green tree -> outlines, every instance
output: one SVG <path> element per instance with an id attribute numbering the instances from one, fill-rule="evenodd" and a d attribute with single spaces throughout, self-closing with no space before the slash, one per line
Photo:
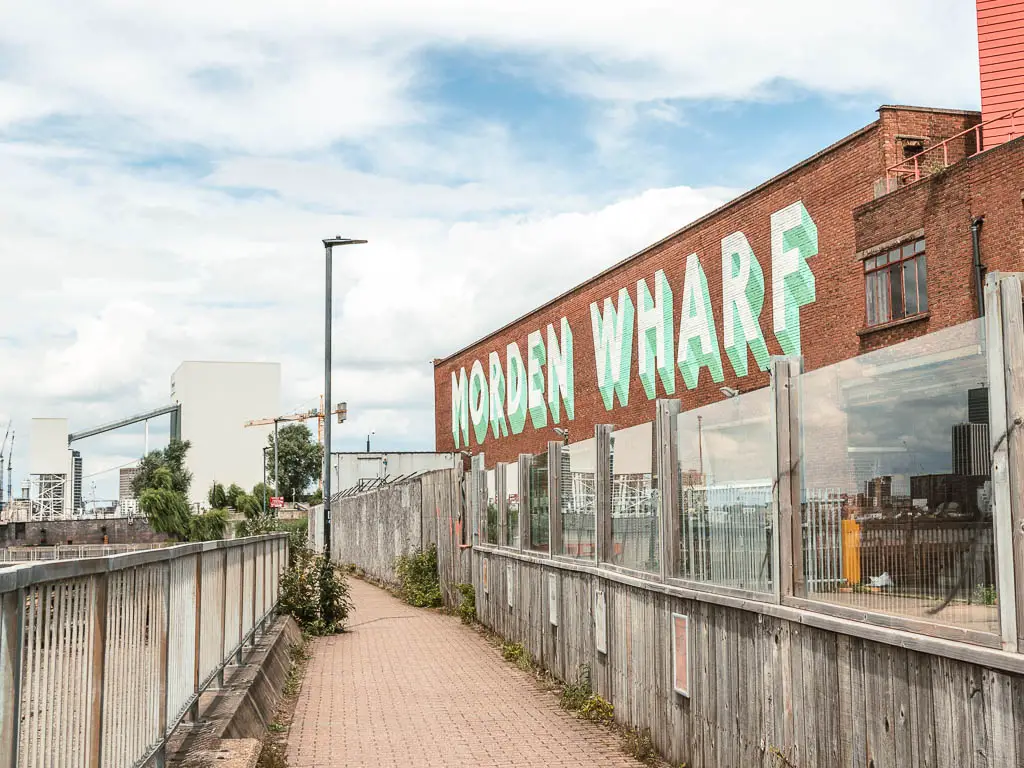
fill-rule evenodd
<path id="1" fill-rule="evenodd" d="M 172 439 L 165 449 L 152 451 L 140 460 L 140 472 L 132 479 L 132 490 L 135 496 L 141 500 L 143 492 L 148 488 L 161 488 L 155 479 L 156 471 L 162 468 L 169 470 L 171 489 L 187 498 L 193 474 L 186 468 L 185 459 L 191 442 Z"/>
<path id="2" fill-rule="evenodd" d="M 323 459 L 323 447 L 315 442 L 312 433 L 304 423 L 288 424 L 279 430 L 278 441 L 278 462 L 280 469 L 280 479 L 274 476 L 274 435 L 268 436 L 268 443 L 271 449 L 267 453 L 267 473 L 280 495 L 289 500 L 300 500 L 306 498 L 306 490 L 312 482 L 320 476 Z"/>
<path id="3" fill-rule="evenodd" d="M 239 508 L 239 499 L 246 495 L 244 489 L 233 482 L 226 491 L 226 501 L 228 506 L 238 510 Z"/>
<path id="4" fill-rule="evenodd" d="M 229 505 L 227 494 L 222 484 L 214 482 L 208 494 L 208 501 L 212 509 L 223 509 Z"/>
<path id="5" fill-rule="evenodd" d="M 140 507 L 147 517 L 153 530 L 168 535 L 177 541 L 186 541 L 190 539 L 191 529 L 191 515 L 185 495 L 173 488 L 174 479 L 172 471 L 164 465 L 155 469 L 150 479 L 151 484 L 143 489 L 139 498 Z"/>

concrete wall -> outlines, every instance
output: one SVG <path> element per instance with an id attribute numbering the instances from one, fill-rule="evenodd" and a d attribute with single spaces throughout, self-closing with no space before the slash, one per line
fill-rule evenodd
<path id="1" fill-rule="evenodd" d="M 135 517 L 130 521 L 126 518 L 103 520 L 34 521 L 22 523 L 10 523 L 0 524 L 0 547 L 68 544 L 101 544 L 156 543 L 170 540 L 166 535 L 153 532 L 146 518 Z"/>
<path id="2" fill-rule="evenodd" d="M 206 505 L 209 489 L 215 481 L 227 486 L 233 482 L 248 490 L 263 479 L 263 447 L 267 445 L 267 435 L 273 432 L 273 426 L 244 428 L 244 423 L 249 420 L 280 416 L 281 369 L 279 363 L 219 362 L 183 362 L 171 378 L 171 401 L 181 405 L 181 438 L 192 443 L 187 459 L 188 467 L 194 473 L 189 500 Z"/>

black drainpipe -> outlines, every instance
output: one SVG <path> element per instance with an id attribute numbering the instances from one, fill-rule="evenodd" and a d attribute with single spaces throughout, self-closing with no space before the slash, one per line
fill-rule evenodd
<path id="1" fill-rule="evenodd" d="M 985 268 L 981 260 L 980 234 L 984 220 L 984 216 L 979 216 L 972 219 L 971 224 L 971 232 L 973 255 L 973 262 L 976 290 L 977 311 L 979 317 L 985 316 L 985 308 L 983 288 L 983 284 Z"/>

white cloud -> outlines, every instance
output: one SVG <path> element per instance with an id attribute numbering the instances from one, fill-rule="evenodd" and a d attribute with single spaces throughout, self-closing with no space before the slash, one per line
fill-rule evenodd
<path id="1" fill-rule="evenodd" d="M 780 80 L 827 95 L 872 94 L 895 101 L 971 105 L 977 92 L 972 5 L 964 0 L 864 0 L 857 12 L 811 0 L 699 4 L 644 0 L 624 4 L 529 0 L 511 4 L 476 0 L 381 0 L 365 3 L 182 0 L 174 3 L 43 0 L 0 5 L 0 136 L 0 205 L 0 407 L 18 419 L 20 472 L 24 470 L 29 417 L 67 414 L 78 429 L 166 401 L 170 374 L 183 358 L 279 360 L 285 367 L 284 407 L 317 404 L 321 382 L 323 236 L 338 233 L 368 237 L 371 245 L 339 251 L 336 274 L 336 398 L 348 400 L 353 419 L 336 434 L 354 448 L 374 429 L 379 443 L 429 448 L 433 441 L 432 357 L 444 356 L 695 218 L 732 195 L 730 189 L 645 189 L 657 175 L 640 162 L 628 134 L 638 119 L 679 123 L 678 98 L 773 99 Z M 514 127 L 472 118 L 442 132 L 447 106 L 432 100 L 432 73 L 422 65 L 430 53 L 455 49 L 505 56 L 540 89 L 583 96 L 595 118 L 589 134 L 616 168 L 635 168 L 631 187 L 613 187 L 598 168 L 580 171 L 534 157 L 513 139 Z M 130 431 L 83 442 L 87 473 L 115 466 L 141 449 L 141 437 Z M 373 163 L 345 162 L 335 151 L 339 143 L 358 144 Z M 112 475 L 95 477 L 101 495 L 113 492 Z"/>

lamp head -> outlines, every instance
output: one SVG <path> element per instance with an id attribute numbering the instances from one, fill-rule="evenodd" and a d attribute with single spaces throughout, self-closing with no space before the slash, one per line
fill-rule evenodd
<path id="1" fill-rule="evenodd" d="M 720 392 L 727 398 L 733 398 L 737 397 L 740 393 L 737 389 L 725 386 L 720 387 Z"/>

